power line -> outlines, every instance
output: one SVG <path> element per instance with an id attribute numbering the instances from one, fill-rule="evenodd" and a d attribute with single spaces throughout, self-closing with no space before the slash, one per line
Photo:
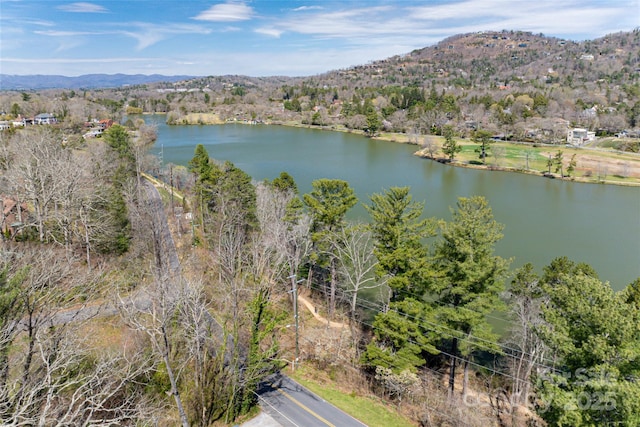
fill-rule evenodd
<path id="1" fill-rule="evenodd" d="M 454 335 L 453 333 L 460 333 L 452 328 L 450 328 L 445 325 L 429 322 L 424 319 L 419 319 L 407 313 L 403 313 L 395 309 L 390 308 L 389 311 L 392 311 L 399 315 L 412 319 L 421 326 L 425 327 L 424 323 L 425 323 L 434 328 L 441 328 L 440 332 L 436 330 L 436 332 L 447 336 L 451 338 L 456 338 L 460 341 L 478 346 L 476 342 L 468 339 L 470 337 L 482 341 L 490 343 L 501 348 L 504 355 L 515 358 L 516 356 L 504 351 L 505 348 L 515 353 L 520 352 L 520 354 L 526 355 L 532 357 L 532 355 L 520 350 L 512 349 L 485 339 L 468 334 L 460 336 Z M 538 362 L 533 362 L 535 366 L 536 366 L 558 372 L 562 372 L 554 367 L 548 366 Z M 485 347 L 484 350 L 492 350 L 488 347 Z M 452 332 L 444 332 L 441 330 L 447 330 Z M 382 311 L 377 311 L 378 313 L 382 313 Z M 440 352 L 446 354 L 446 353 L 442 351 Z"/>
<path id="2" fill-rule="evenodd" d="M 457 339 L 485 350 L 492 350 L 492 347 L 498 346 L 504 355 L 515 358 L 518 353 L 533 358 L 531 354 L 519 349 L 514 349 L 505 345 L 493 342 L 483 338 L 468 334 L 466 335 L 458 336 L 459 331 L 441 324 L 430 322 L 425 319 L 419 319 L 412 315 L 398 311 L 397 309 L 390 308 L 386 311 L 392 311 L 400 316 L 412 319 L 421 326 L 426 328 L 427 324 L 430 328 L 435 328 L 437 333 L 453 338 Z M 377 313 L 383 313 L 383 305 L 367 300 L 361 299 L 356 301 L 356 306 L 373 311 Z M 557 372 L 563 372 L 557 368 L 545 365 L 539 362 L 533 362 L 535 366 Z M 488 343 L 489 345 L 480 345 L 477 341 Z M 344 297 L 344 290 L 337 291 Z M 369 306 L 365 305 L 362 301 L 366 301 Z M 315 285 L 315 289 L 321 290 Z M 447 330 L 452 332 L 444 332 Z M 482 313 L 474 312 L 478 314 Z"/>
<path id="3" fill-rule="evenodd" d="M 471 365 L 490 371 L 494 373 L 514 380 L 519 380 L 511 375 L 507 373 L 490 368 L 479 364 L 467 359 L 461 357 L 456 355 L 453 355 L 443 350 L 439 350 L 439 354 L 442 354 L 455 359 L 459 361 L 468 363 Z M 372 329 L 377 330 L 381 330 L 372 324 L 362 321 L 354 320 L 359 324 L 368 326 Z M 420 347 L 420 344 L 408 338 L 407 337 L 406 341 L 419 347 Z"/>

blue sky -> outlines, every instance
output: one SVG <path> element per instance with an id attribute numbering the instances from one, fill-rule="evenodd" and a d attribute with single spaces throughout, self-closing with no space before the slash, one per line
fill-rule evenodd
<path id="1" fill-rule="evenodd" d="M 240 74 L 254 76 L 306 76 L 362 64 L 432 45 L 451 35 L 487 30 L 523 30 L 576 41 L 596 38 L 615 32 L 632 30 L 640 25 L 640 0 L 334 0 L 258 0 L 248 1 L 160 0 L 63 1 L 49 0 L 0 0 L 0 74 L 58 74 L 70 76 L 93 73 L 209 75 Z"/>

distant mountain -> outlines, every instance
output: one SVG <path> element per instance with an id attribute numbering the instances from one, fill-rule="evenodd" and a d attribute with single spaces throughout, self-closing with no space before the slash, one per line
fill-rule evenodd
<path id="1" fill-rule="evenodd" d="M 318 85 L 339 86 L 352 82 L 353 86 L 379 87 L 388 85 L 411 86 L 423 86 L 426 82 L 439 84 L 450 89 L 457 88 L 465 90 L 477 89 L 502 90 L 508 87 L 538 86 L 538 90 L 558 84 L 570 88 L 586 82 L 595 82 L 603 79 L 610 83 L 621 86 L 635 82 L 640 71 L 640 31 L 613 33 L 598 39 L 578 42 L 519 31 L 503 31 L 477 32 L 452 36 L 434 45 L 396 56 L 347 69 L 331 71 L 308 80 L 317 81 Z"/>
<path id="2" fill-rule="evenodd" d="M 110 88 L 159 82 L 175 82 L 194 78 L 196 76 L 168 76 L 155 74 L 151 75 L 146 75 L 138 74 L 134 75 L 118 74 L 90 74 L 74 77 L 70 77 L 59 75 L 16 75 L 0 74 L 0 90 L 23 90 L 64 88 L 65 89 L 92 88 Z"/>

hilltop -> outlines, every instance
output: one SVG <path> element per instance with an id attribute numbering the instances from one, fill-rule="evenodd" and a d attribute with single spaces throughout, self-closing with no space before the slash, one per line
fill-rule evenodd
<path id="1" fill-rule="evenodd" d="M 591 41 L 575 42 L 517 31 L 475 33 L 454 36 L 435 45 L 383 60 L 303 78 L 274 77 L 258 78 L 243 76 L 212 76 L 186 80 L 177 84 L 134 89 L 121 94 L 127 99 L 139 97 L 164 98 L 169 104 L 164 112 L 170 113 L 169 122 L 184 123 L 183 116 L 189 113 L 214 113 L 224 120 L 254 120 L 279 123 L 298 123 L 328 127 L 342 125 L 353 130 L 367 131 L 367 115 L 374 111 L 384 130 L 417 135 L 438 134 L 444 124 L 452 124 L 460 136 L 467 136 L 469 131 L 481 127 L 511 139 L 551 142 L 565 141 L 568 127 L 581 127 L 607 137 L 623 132 L 637 134 L 639 123 L 640 31 L 622 32 Z"/>
<path id="2" fill-rule="evenodd" d="M 467 89 L 475 87 L 495 88 L 512 84 L 557 84 L 571 86 L 575 83 L 603 80 L 624 84 L 637 80 L 640 70 L 638 32 L 621 32 L 591 41 L 578 42 L 519 31 L 503 31 L 462 34 L 448 38 L 433 46 L 415 50 L 406 55 L 402 55 L 345 70 L 331 72 L 319 77 L 323 79 L 340 78 L 361 80 L 371 78 L 370 84 L 381 86 L 388 84 L 419 85 L 426 80 L 440 82 Z"/>

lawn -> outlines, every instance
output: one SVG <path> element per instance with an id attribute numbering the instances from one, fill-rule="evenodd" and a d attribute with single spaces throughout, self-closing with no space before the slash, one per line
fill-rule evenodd
<path id="1" fill-rule="evenodd" d="M 554 178 L 561 178 L 584 182 L 617 184 L 622 185 L 640 185 L 640 155 L 601 148 L 584 148 L 562 145 L 543 145 L 502 142 L 492 142 L 488 150 L 488 154 L 484 161 L 479 156 L 479 145 L 467 139 L 458 139 L 461 151 L 457 153 L 452 164 L 456 166 L 498 169 L 509 170 L 517 172 L 540 175 L 551 173 Z M 442 139 L 438 138 L 436 142 L 437 148 L 434 152 L 436 158 L 444 158 L 441 149 Z M 563 177 L 557 169 L 556 156 L 561 152 Z M 428 151 L 421 148 L 415 153 L 420 156 L 428 157 Z M 574 171 L 568 176 L 569 162 L 575 161 Z M 550 158 L 553 163 L 550 168 L 548 163 Z"/>

